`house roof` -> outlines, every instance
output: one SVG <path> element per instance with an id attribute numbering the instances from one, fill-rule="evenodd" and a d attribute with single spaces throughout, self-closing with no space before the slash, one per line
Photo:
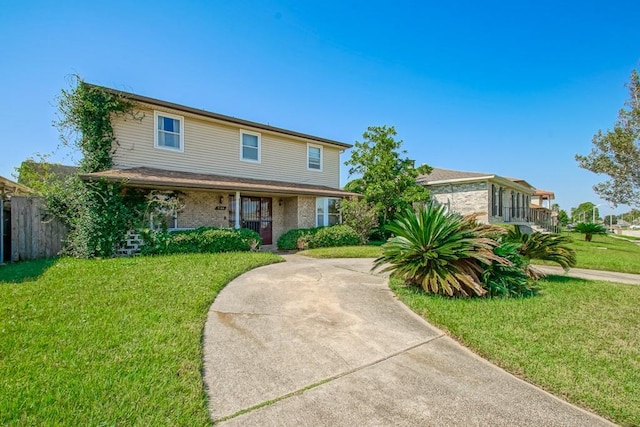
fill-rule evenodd
<path id="1" fill-rule="evenodd" d="M 198 115 L 216 120 L 243 126 L 255 128 L 271 132 L 278 133 L 313 141 L 336 146 L 344 149 L 351 148 L 351 144 L 302 133 L 247 120 L 199 109 L 161 100 L 114 89 L 87 83 L 82 83 L 90 87 L 97 87 L 114 94 L 120 95 L 137 102 L 155 105 Z"/>
<path id="2" fill-rule="evenodd" d="M 172 171 L 143 167 L 127 169 L 116 169 L 79 175 L 81 179 L 89 181 L 103 179 L 112 182 L 123 182 L 125 186 L 135 187 L 173 189 L 178 190 L 183 189 L 195 189 L 237 191 L 260 193 L 341 197 L 359 196 L 358 194 L 325 186 L 284 182 L 280 181 L 264 180 L 188 172 Z"/>
<path id="3" fill-rule="evenodd" d="M 482 181 L 489 180 L 500 182 L 504 184 L 523 188 L 529 192 L 536 189 L 524 180 L 515 178 L 508 178 L 489 173 L 471 172 L 460 171 L 438 168 L 433 167 L 430 174 L 425 174 L 418 177 L 417 181 L 422 184 L 427 186 L 443 184 L 447 184 Z"/>
<path id="4" fill-rule="evenodd" d="M 555 198 L 555 196 L 554 192 L 538 189 L 536 189 L 536 190 L 534 193 L 535 196 L 550 196 L 550 198 Z"/>
<path id="5" fill-rule="evenodd" d="M 33 191 L 27 187 L 23 185 L 8 179 L 4 177 L 0 176 L 0 200 L 4 200 L 4 199 L 13 195 L 29 194 Z"/>

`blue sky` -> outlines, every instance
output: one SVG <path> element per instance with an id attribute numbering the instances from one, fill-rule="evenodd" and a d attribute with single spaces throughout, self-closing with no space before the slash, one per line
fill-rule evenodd
<path id="1" fill-rule="evenodd" d="M 640 2 L 623 0 L 612 2 L 592 1 L 378 2 L 333 1 L 311 2 L 292 1 L 112 2 L 12 2 L 0 0 L 0 78 L 2 82 L 0 175 L 10 177 L 20 162 L 36 153 L 50 153 L 58 147 L 58 131 L 50 125 L 56 117 L 55 99 L 61 89 L 69 87 L 69 74 L 79 74 L 86 81 L 186 105 L 351 143 L 359 139 L 368 125 L 394 125 L 409 155 L 419 164 L 523 178 L 536 187 L 556 192 L 557 203 L 567 210 L 585 201 L 601 203 L 590 187 L 604 178 L 578 168 L 573 155 L 589 153 L 594 132 L 612 127 L 627 95 L 624 85 L 640 59 L 640 32 L 637 25 Z M 60 150 L 52 159 L 67 164 L 78 158 Z M 346 167 L 342 169 L 342 184 L 349 180 Z"/>

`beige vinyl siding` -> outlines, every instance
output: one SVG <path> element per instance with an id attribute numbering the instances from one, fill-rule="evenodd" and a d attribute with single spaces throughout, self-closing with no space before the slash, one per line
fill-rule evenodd
<path id="1" fill-rule="evenodd" d="M 279 134 L 274 134 L 251 128 L 241 129 L 261 134 L 261 163 L 251 163 L 240 160 L 240 127 L 223 123 L 210 119 L 162 108 L 155 109 L 184 117 L 184 152 L 179 152 L 155 148 L 154 143 L 155 126 L 153 108 L 141 108 L 140 112 L 144 113 L 142 120 L 114 118 L 114 131 L 118 144 L 114 146 L 115 153 L 113 157 L 115 168 L 148 167 L 171 170 L 213 174 L 329 186 L 335 188 L 339 188 L 340 165 L 340 148 L 328 145 L 323 145 L 323 171 L 311 171 L 307 169 L 307 143 L 319 144 L 315 142 Z"/>

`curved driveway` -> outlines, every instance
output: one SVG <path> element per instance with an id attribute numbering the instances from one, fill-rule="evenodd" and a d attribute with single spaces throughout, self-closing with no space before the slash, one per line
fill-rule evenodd
<path id="1" fill-rule="evenodd" d="M 371 259 L 339 259 L 321 260 L 288 254 L 286 262 L 256 269 L 237 278 L 220 293 L 210 310 L 204 333 L 204 378 L 212 420 L 224 426 L 377 426 L 382 425 L 405 426 L 449 425 L 466 426 L 583 426 L 612 425 L 601 418 L 568 404 L 484 361 L 420 318 L 395 299 L 384 276 L 370 273 Z"/>

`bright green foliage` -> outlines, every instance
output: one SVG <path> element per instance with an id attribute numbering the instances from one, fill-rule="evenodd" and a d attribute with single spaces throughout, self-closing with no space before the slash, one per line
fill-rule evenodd
<path id="1" fill-rule="evenodd" d="M 483 287 L 482 274 L 486 267 L 496 263 L 510 266 L 510 261 L 493 252 L 498 243 L 492 236 L 505 232 L 497 227 L 477 224 L 473 218 L 460 216 L 454 213 L 447 213 L 444 206 L 437 206 L 432 202 L 416 211 L 408 210 L 386 227 L 395 236 L 382 246 L 383 255 L 375 260 L 376 269 L 390 263 L 383 271 L 390 271 L 410 284 L 422 287 L 427 292 L 452 296 L 484 295 L 486 291 Z"/>
<path id="2" fill-rule="evenodd" d="M 347 225 L 333 225 L 335 226 L 324 227 L 320 228 L 308 238 L 308 247 L 311 248 L 337 247 L 342 246 L 351 246 L 361 244 L 361 239 L 354 229 Z"/>
<path id="3" fill-rule="evenodd" d="M 608 174 L 611 180 L 595 185 L 594 189 L 603 199 L 615 204 L 627 204 L 640 206 L 640 142 L 640 77 L 637 71 L 633 70 L 628 84 L 629 98 L 625 103 L 626 108 L 621 109 L 613 129 L 605 132 L 598 131 L 592 141 L 593 146 L 592 150 L 587 156 L 577 155 L 575 157 L 581 167 L 597 174 Z"/>
<path id="4" fill-rule="evenodd" d="M 576 223 L 589 221 L 593 219 L 600 219 L 599 210 L 596 205 L 591 202 L 584 202 L 577 207 L 571 209 L 571 215 L 572 221 Z"/>
<path id="5" fill-rule="evenodd" d="M 115 138 L 111 121 L 113 115 L 132 115 L 133 107 L 133 102 L 115 93 L 106 91 L 102 88 L 86 84 L 76 75 L 76 86 L 70 90 L 63 89 L 59 101 L 59 112 L 61 119 L 55 123 L 59 130 L 63 144 L 76 146 L 81 152 L 82 157 L 79 164 L 81 171 L 86 173 L 101 171 L 111 168 L 112 164 L 112 152 L 117 142 Z"/>
<path id="6" fill-rule="evenodd" d="M 528 268 L 528 262 L 519 252 L 521 245 L 517 243 L 508 242 L 504 242 L 494 248 L 494 254 L 508 260 L 511 264 L 506 264 L 494 261 L 483 270 L 482 277 L 483 286 L 487 291 L 487 296 L 496 297 L 521 297 L 532 296 L 537 293 L 537 288 L 533 285 L 533 281 L 526 272 Z"/>
<path id="7" fill-rule="evenodd" d="M 281 235 L 277 242 L 278 249 L 285 250 L 291 250 L 313 248 L 332 247 L 358 245 L 360 244 L 360 238 L 353 228 L 346 225 L 336 225 L 327 227 L 319 227 L 304 229 L 292 229 Z"/>
<path id="8" fill-rule="evenodd" d="M 149 255 L 160 255 L 186 253 L 206 253 L 235 252 L 257 250 L 262 242 L 260 235 L 253 230 L 245 229 L 219 229 L 211 227 L 203 227 L 193 230 L 183 230 L 174 232 L 149 230 L 143 234 L 144 244 L 141 249 L 142 254 Z"/>
<path id="9" fill-rule="evenodd" d="M 363 194 L 365 201 L 372 204 L 378 212 L 380 226 L 384 227 L 398 213 L 410 208 L 414 202 L 425 202 L 428 198 L 428 194 L 424 187 L 417 183 L 416 179 L 419 175 L 430 172 L 431 168 L 425 165 L 415 168 L 413 160 L 405 157 L 406 151 L 400 151 L 402 141 L 394 138 L 397 134 L 395 127 L 379 126 L 371 126 L 363 134 L 363 141 L 357 141 L 351 152 L 351 157 L 345 164 L 350 166 L 349 174 L 356 174 L 361 177 L 345 186 L 347 190 Z"/>
<path id="10" fill-rule="evenodd" d="M 574 231 L 585 234 L 585 241 L 591 242 L 593 235 L 600 234 L 606 234 L 607 232 L 606 228 L 603 225 L 589 222 L 590 223 L 580 223 L 575 226 Z"/>
<path id="11" fill-rule="evenodd" d="M 315 227 L 317 228 L 301 229 L 293 229 L 289 230 L 280 236 L 277 241 L 277 245 L 278 249 L 283 250 L 293 250 L 300 249 L 298 245 L 299 242 L 306 247 L 308 238 L 309 237 L 317 232 L 321 227 Z"/>
<path id="12" fill-rule="evenodd" d="M 557 217 L 559 225 L 566 226 L 569 222 L 569 217 L 566 211 L 561 209 L 561 210 L 558 211 L 558 217 Z"/>
<path id="13" fill-rule="evenodd" d="M 95 182 L 84 182 L 76 174 L 62 179 L 40 168 L 42 184 L 38 189 L 46 201 L 49 211 L 67 225 L 69 233 L 66 241 L 65 249 L 66 253 L 82 258 L 112 256 L 127 231 L 136 226 L 141 221 L 145 208 L 144 198 L 139 191 L 125 191 L 119 183 Z M 112 151 L 117 144 L 111 123 L 112 116 L 128 114 L 134 118 L 132 102 L 121 96 L 84 83 L 80 78 L 76 78 L 76 86 L 69 90 L 62 90 L 58 105 L 60 120 L 56 123 L 63 143 L 77 147 L 83 155 L 79 165 L 80 172 L 87 173 L 106 170 L 112 167 Z M 38 180 L 26 166 L 21 172 L 21 180 Z"/>
<path id="14" fill-rule="evenodd" d="M 554 234 L 548 234 L 537 232 L 530 234 L 523 234 L 518 226 L 514 226 L 509 229 L 509 233 L 503 237 L 505 241 L 519 244 L 519 253 L 528 261 L 534 259 L 548 261 L 556 263 L 566 270 L 577 265 L 576 251 L 570 247 L 572 240 L 569 236 Z M 534 270 L 527 268 L 527 272 L 534 277 L 538 276 Z"/>
<path id="15" fill-rule="evenodd" d="M 360 244 L 366 244 L 373 229 L 377 227 L 378 221 L 377 211 L 373 205 L 365 201 L 364 198 L 353 197 L 348 199 L 343 199 L 340 203 L 340 210 L 342 217 L 342 223 L 352 227 L 356 232 L 360 238 Z"/>

